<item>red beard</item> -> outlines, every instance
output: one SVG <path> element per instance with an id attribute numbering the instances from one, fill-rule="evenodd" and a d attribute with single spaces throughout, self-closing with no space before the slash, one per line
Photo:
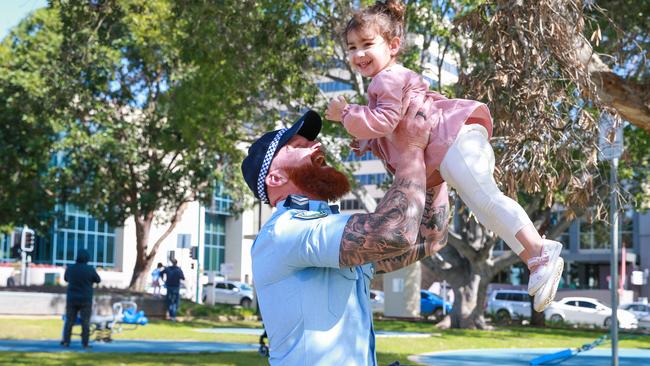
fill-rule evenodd
<path id="1" fill-rule="evenodd" d="M 326 201 L 336 201 L 350 191 L 350 184 L 346 175 L 329 166 L 321 166 L 311 162 L 298 167 L 287 168 L 288 178 L 299 188 L 308 194 Z M 315 155 L 311 160 L 315 160 L 317 156 Z"/>

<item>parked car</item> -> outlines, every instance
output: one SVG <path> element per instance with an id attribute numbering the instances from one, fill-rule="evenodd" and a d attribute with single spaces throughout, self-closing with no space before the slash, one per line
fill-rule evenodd
<path id="1" fill-rule="evenodd" d="M 650 305 L 646 303 L 637 302 L 633 303 L 622 304 L 619 308 L 625 310 L 626 310 L 634 314 L 637 319 L 639 323 L 639 327 L 646 328 L 650 328 Z"/>
<path id="2" fill-rule="evenodd" d="M 531 300 L 529 294 L 523 290 L 494 290 L 489 294 L 487 302 L 486 311 L 489 315 L 491 315 L 496 323 L 503 324 L 508 323 L 514 319 L 519 320 L 531 317 Z"/>
<path id="3" fill-rule="evenodd" d="M 383 314 L 384 312 L 384 291 L 374 290 L 370 289 L 370 301 L 371 307 L 373 314 Z"/>
<path id="4" fill-rule="evenodd" d="M 568 297 L 552 303 L 545 311 L 545 318 L 550 321 L 558 322 L 562 321 L 575 324 L 586 324 L 609 328 L 611 321 L 612 308 L 606 306 L 595 299 L 586 297 Z M 635 316 L 631 312 L 617 308 L 617 315 L 620 329 L 634 329 L 638 327 L 638 322 Z"/>
<path id="5" fill-rule="evenodd" d="M 451 312 L 452 306 L 449 302 L 445 301 L 440 297 L 432 292 L 425 290 L 420 290 L 421 297 L 420 308 L 421 308 L 420 312 L 423 317 L 427 318 L 432 317 L 437 320 L 441 320 L 443 316 L 443 312 L 447 314 Z"/>
<path id="6" fill-rule="evenodd" d="M 213 284 L 209 283 L 203 286 L 203 302 L 206 302 L 208 291 L 210 290 L 214 291 L 214 297 L 215 303 L 239 305 L 246 308 L 251 308 L 254 297 L 252 287 L 242 282 L 236 281 L 218 281 Z"/>

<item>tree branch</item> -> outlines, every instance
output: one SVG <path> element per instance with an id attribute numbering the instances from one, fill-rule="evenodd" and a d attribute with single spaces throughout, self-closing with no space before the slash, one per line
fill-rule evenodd
<path id="1" fill-rule="evenodd" d="M 577 37 L 573 40 L 576 46 L 578 59 L 587 69 L 591 79 L 597 89 L 597 95 L 600 100 L 600 102 L 613 108 L 625 119 L 640 128 L 650 133 L 650 90 L 649 85 L 643 85 L 630 80 L 624 79 L 617 75 L 603 62 L 598 54 L 594 53 L 591 44 L 583 37 Z"/>
<path id="2" fill-rule="evenodd" d="M 448 244 L 452 246 L 460 255 L 464 257 L 470 261 L 476 261 L 478 254 L 471 247 L 471 246 L 462 239 L 461 235 L 455 232 L 449 231 Z"/>

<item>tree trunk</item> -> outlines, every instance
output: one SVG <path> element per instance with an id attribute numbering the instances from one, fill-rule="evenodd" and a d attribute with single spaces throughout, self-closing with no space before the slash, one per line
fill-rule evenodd
<path id="1" fill-rule="evenodd" d="M 145 289 L 147 282 L 149 271 L 155 255 L 148 255 L 148 243 L 152 220 L 153 219 L 148 218 L 143 219 L 135 217 L 136 233 L 136 261 L 129 287 L 129 289 L 134 291 L 143 292 Z"/>
<path id="2" fill-rule="evenodd" d="M 140 292 L 144 291 L 146 286 L 151 266 L 158 250 L 162 243 L 172 232 L 180 221 L 190 202 L 195 199 L 195 194 L 193 193 L 177 207 L 169 225 L 166 230 L 155 242 L 149 251 L 148 244 L 151 226 L 155 215 L 151 211 L 142 217 L 135 217 L 136 233 L 136 243 L 137 255 L 133 273 L 129 287 L 129 289 Z M 203 188 L 200 185 L 199 190 Z M 206 185 L 207 183 L 201 184 Z"/>
<path id="3" fill-rule="evenodd" d="M 531 297 L 531 324 L 532 326 L 541 327 L 545 327 L 545 319 L 544 312 L 538 312 L 534 310 L 533 305 L 533 297 Z"/>
<path id="4" fill-rule="evenodd" d="M 451 281 L 455 295 L 453 309 L 451 313 L 451 328 L 474 329 L 485 329 L 486 327 L 484 316 L 483 306 L 485 299 L 488 281 L 484 280 L 477 272 L 462 278 L 462 283 L 456 283 Z"/>

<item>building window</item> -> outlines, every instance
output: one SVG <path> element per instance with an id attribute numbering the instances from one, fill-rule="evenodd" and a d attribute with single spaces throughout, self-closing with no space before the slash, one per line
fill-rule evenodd
<path id="1" fill-rule="evenodd" d="M 0 262 L 6 261 L 11 259 L 11 235 L 13 234 L 0 233 Z"/>
<path id="2" fill-rule="evenodd" d="M 343 210 L 358 210 L 362 209 L 360 202 L 356 199 L 348 199 L 346 200 L 341 200 L 340 203 L 340 209 Z"/>
<path id="3" fill-rule="evenodd" d="M 215 212 L 206 210 L 205 217 L 204 249 L 203 258 L 203 263 L 205 271 L 220 271 L 220 266 L 225 260 L 225 222 L 226 216 Z"/>
<path id="4" fill-rule="evenodd" d="M 231 215 L 231 210 L 233 202 L 232 198 L 226 194 L 222 183 L 216 183 L 212 205 L 206 209 L 204 222 L 205 226 L 204 241 L 203 264 L 205 271 L 220 271 L 220 266 L 225 260 L 225 221 L 227 217 Z"/>
<path id="5" fill-rule="evenodd" d="M 320 82 L 316 83 L 317 87 L 323 91 L 325 93 L 345 91 L 349 91 L 353 90 L 352 85 L 338 81 L 328 81 L 326 82 Z"/>
<path id="6" fill-rule="evenodd" d="M 86 249 L 90 256 L 90 265 L 101 267 L 114 267 L 115 239 L 115 232 L 114 228 L 104 222 L 100 222 L 85 212 L 80 210 L 72 205 L 66 205 L 64 209 L 57 207 L 57 211 L 61 214 L 55 221 L 53 227 L 53 233 L 50 239 L 52 243 L 51 251 L 52 259 L 42 258 L 38 261 L 46 261 L 58 265 L 74 264 L 79 249 Z"/>
<path id="7" fill-rule="evenodd" d="M 579 248 L 582 250 L 602 250 L 610 248 L 611 226 L 603 222 L 595 221 L 581 220 L 579 224 L 580 232 L 579 238 L 580 242 Z M 634 214 L 634 210 L 626 210 L 619 217 L 619 244 L 629 248 L 633 248 L 633 236 Z"/>
<path id="8" fill-rule="evenodd" d="M 214 193 L 213 202 L 213 206 L 209 210 L 212 212 L 227 216 L 231 214 L 231 209 L 233 201 L 232 201 L 231 197 L 226 194 L 224 190 L 223 184 L 217 184 Z"/>
<path id="9" fill-rule="evenodd" d="M 374 160 L 378 160 L 378 158 L 373 154 L 369 151 L 365 153 L 361 156 L 356 156 L 356 154 L 355 153 L 351 151 L 348 155 L 343 158 L 343 161 L 348 162 L 369 161 Z"/>
<path id="10" fill-rule="evenodd" d="M 378 185 L 382 183 L 386 180 L 387 176 L 385 173 L 378 173 L 376 174 L 366 174 L 354 175 L 355 178 L 360 184 L 365 185 Z"/>

